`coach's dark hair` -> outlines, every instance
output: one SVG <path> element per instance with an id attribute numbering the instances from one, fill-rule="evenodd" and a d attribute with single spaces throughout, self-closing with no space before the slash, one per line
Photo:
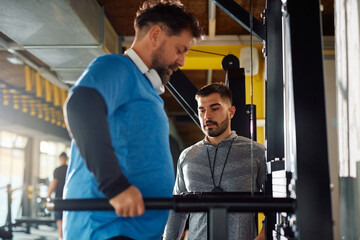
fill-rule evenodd
<path id="1" fill-rule="evenodd" d="M 191 13 L 185 12 L 184 7 L 180 1 L 172 0 L 153 0 L 144 2 L 136 14 L 136 18 L 134 24 L 137 29 L 141 30 L 145 27 L 150 27 L 155 24 L 162 24 L 167 27 L 164 29 L 169 36 L 176 35 L 180 34 L 183 30 L 187 29 L 190 30 L 194 38 L 198 39 L 202 37 L 202 30 L 196 17 Z"/>
<path id="2" fill-rule="evenodd" d="M 68 157 L 66 153 L 64 152 L 63 152 L 58 156 L 61 158 L 69 159 L 68 158 Z"/>
<path id="3" fill-rule="evenodd" d="M 219 82 L 220 83 L 212 83 L 207 85 L 203 87 L 196 93 L 195 98 L 201 97 L 205 97 L 210 95 L 214 93 L 216 93 L 220 94 L 221 98 L 225 99 L 229 99 L 231 104 L 232 104 L 232 94 L 230 89 L 223 83 Z"/>

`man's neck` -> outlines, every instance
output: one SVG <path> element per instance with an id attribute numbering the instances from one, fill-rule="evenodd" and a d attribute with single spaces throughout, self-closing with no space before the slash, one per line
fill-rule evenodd
<path id="1" fill-rule="evenodd" d="M 151 66 L 151 63 L 150 56 L 147 55 L 148 49 L 150 49 L 148 45 L 147 47 L 143 42 L 135 42 L 137 43 L 133 43 L 131 47 L 136 53 L 144 63 L 150 70 Z"/>
<path id="2" fill-rule="evenodd" d="M 230 129 L 228 130 L 230 131 L 226 131 L 220 135 L 216 137 L 214 137 L 206 136 L 207 140 L 213 145 L 216 146 L 223 140 L 229 137 L 232 133 Z"/>

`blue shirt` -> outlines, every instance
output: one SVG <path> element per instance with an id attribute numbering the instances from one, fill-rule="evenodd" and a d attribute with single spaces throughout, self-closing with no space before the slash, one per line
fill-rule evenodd
<path id="1" fill-rule="evenodd" d="M 88 87 L 97 90 L 103 98 L 107 107 L 108 121 L 112 143 L 120 167 L 129 182 L 140 190 L 143 197 L 171 197 L 174 183 L 173 167 L 169 144 L 169 129 L 168 120 L 163 108 L 163 102 L 150 82 L 134 63 L 127 56 L 117 55 L 105 55 L 94 60 L 76 83 L 71 91 L 78 87 Z M 106 239 L 121 235 L 136 239 L 160 239 L 168 217 L 168 211 L 160 210 L 148 210 L 142 216 L 131 218 L 123 218 L 116 215 L 114 211 L 64 211 L 64 239 Z M 73 142 L 64 193 L 64 199 L 85 198 L 105 198 L 104 194 L 98 189 L 98 184 L 95 178 L 86 166 L 75 143 Z"/>

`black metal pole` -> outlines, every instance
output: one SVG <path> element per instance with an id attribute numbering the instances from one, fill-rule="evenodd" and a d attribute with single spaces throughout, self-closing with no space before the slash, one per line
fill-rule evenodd
<path id="1" fill-rule="evenodd" d="M 282 24 L 281 1 L 277 0 L 268 0 L 266 6 L 265 15 L 266 31 L 265 59 L 267 68 L 266 69 L 266 141 L 267 143 L 266 158 L 269 163 L 277 158 L 282 160 L 284 157 L 284 131 L 283 86 L 283 68 L 282 35 Z M 267 213 L 266 216 L 265 226 L 266 232 L 266 239 L 272 239 L 276 221 L 274 213 Z M 266 183 L 265 194 L 270 197 L 273 193 L 272 168 L 266 177 Z"/>
<path id="2" fill-rule="evenodd" d="M 235 195 L 231 196 L 212 195 L 190 196 L 192 197 L 176 195 L 172 198 L 144 198 L 145 208 L 149 210 L 154 209 L 172 209 L 176 211 L 193 212 L 206 212 L 213 208 L 226 208 L 231 212 L 258 212 L 262 211 L 267 212 L 294 212 L 295 208 L 295 200 L 286 198 L 251 197 Z M 49 210 L 82 211 L 113 210 L 113 208 L 109 203 L 107 199 L 66 199 L 64 200 L 55 200 L 48 202 L 47 206 Z"/>
<path id="3" fill-rule="evenodd" d="M 192 83 L 180 69 L 178 70 L 172 74 L 169 82 L 166 86 L 169 91 L 189 115 L 194 122 L 200 127 L 200 124 L 197 113 L 197 103 L 195 99 L 195 97 L 197 90 L 195 86 Z"/>
<path id="4" fill-rule="evenodd" d="M 215 4 L 225 12 L 236 21 L 247 30 L 250 32 L 250 20 L 249 13 L 238 4 L 234 1 L 224 0 L 212 0 Z M 254 17 L 252 15 L 253 27 L 253 34 L 262 42 L 265 38 L 265 26 Z"/>
<path id="5" fill-rule="evenodd" d="M 190 193 L 185 195 L 176 195 L 171 198 L 145 198 L 144 201 L 146 210 L 155 209 L 172 209 L 176 211 L 189 212 L 208 212 L 208 239 L 213 240 L 218 240 L 227 239 L 227 212 L 257 212 L 261 211 L 266 212 L 295 212 L 295 200 L 286 198 L 269 198 L 258 194 L 249 198 L 250 193 Z M 107 199 L 67 199 L 65 200 L 56 200 L 48 202 L 47 206 L 49 210 L 86 211 L 93 210 L 113 210 Z"/>
<path id="6" fill-rule="evenodd" d="M 7 200 L 8 212 L 6 222 L 6 226 L 8 227 L 8 231 L 11 232 L 12 232 L 12 221 L 11 217 L 12 219 L 11 204 L 11 200 L 12 202 L 11 197 L 12 193 L 11 184 L 8 184 L 7 187 Z"/>
<path id="7" fill-rule="evenodd" d="M 232 130 L 235 130 L 238 135 L 250 138 L 250 124 L 247 118 L 246 109 L 246 100 L 245 77 L 244 68 L 231 68 L 226 70 L 226 82 L 232 92 L 233 96 L 233 105 L 236 109 L 236 113 L 231 121 L 231 126 Z"/>
<path id="8" fill-rule="evenodd" d="M 228 212 L 226 208 L 211 208 L 208 213 L 207 220 L 208 223 L 207 228 L 208 236 L 207 234 L 207 239 L 210 240 L 217 240 L 228 239 L 227 232 L 227 214 Z"/>
<path id="9" fill-rule="evenodd" d="M 298 203 L 296 213 L 296 226 L 299 239 L 333 239 L 333 226 L 331 204 L 329 167 L 327 138 L 323 62 L 321 16 L 320 5 L 320 1 L 308 0 L 304 1 L 288 0 L 286 6 L 284 6 L 286 13 L 285 20 L 289 25 L 289 29 L 291 53 L 291 66 L 293 82 L 294 110 L 296 125 L 296 157 L 297 165 L 296 198 Z"/>

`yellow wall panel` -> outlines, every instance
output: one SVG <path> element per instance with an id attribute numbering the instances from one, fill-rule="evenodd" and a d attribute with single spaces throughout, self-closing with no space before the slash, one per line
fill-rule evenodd
<path id="1" fill-rule="evenodd" d="M 25 91 L 30 92 L 32 91 L 32 84 L 33 80 L 32 78 L 33 76 L 32 71 L 29 66 L 25 65 L 24 69 L 25 75 Z"/>
<path id="2" fill-rule="evenodd" d="M 36 97 L 41 97 L 45 96 L 43 94 L 43 84 L 44 80 L 40 75 L 39 73 L 36 73 L 35 77 L 36 87 Z"/>
<path id="3" fill-rule="evenodd" d="M 53 96 L 52 92 L 53 86 L 49 81 L 45 80 L 45 101 L 47 102 L 51 102 L 52 100 L 52 94 Z"/>
<path id="4" fill-rule="evenodd" d="M 68 91 L 66 90 L 61 89 L 60 96 L 61 94 L 61 107 L 63 108 L 64 105 L 68 94 Z"/>
<path id="5" fill-rule="evenodd" d="M 54 99 L 53 97 L 54 106 L 60 106 L 61 99 L 60 94 L 60 90 L 57 86 L 53 86 L 53 91 L 54 95 L 53 93 Z"/>

